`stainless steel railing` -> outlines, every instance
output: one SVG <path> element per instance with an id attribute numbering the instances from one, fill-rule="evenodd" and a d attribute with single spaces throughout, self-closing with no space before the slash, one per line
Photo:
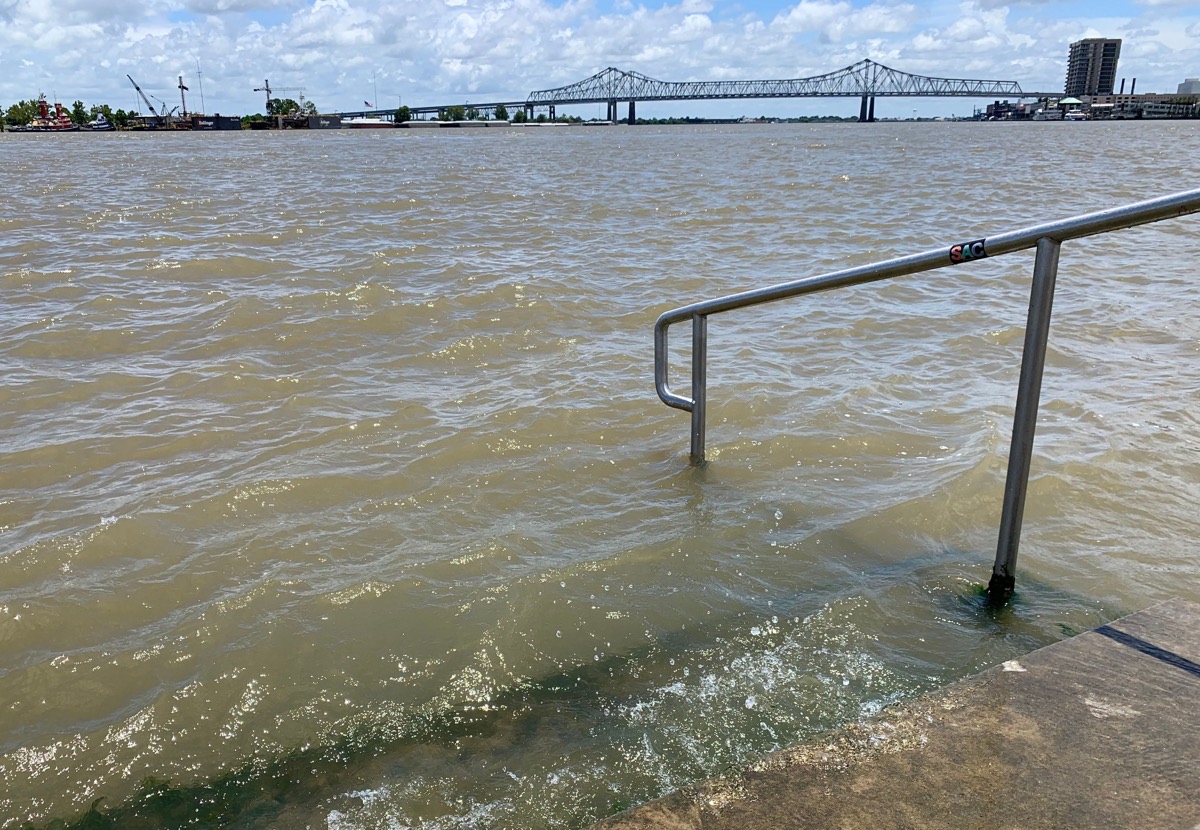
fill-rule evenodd
<path id="1" fill-rule="evenodd" d="M 661 315 L 655 325 L 655 382 L 659 397 L 666 405 L 691 412 L 691 461 L 698 464 L 704 461 L 708 320 L 711 315 L 806 294 L 902 276 L 1036 247 L 1033 277 L 996 558 L 987 594 L 994 603 L 1008 601 L 1015 584 L 1015 569 L 1060 249 L 1065 241 L 1200 212 L 1200 188 L 1098 212 L 1034 226 L 895 259 L 747 291 L 674 309 Z M 671 324 L 692 320 L 691 398 L 683 396 L 669 388 L 668 334 Z"/>

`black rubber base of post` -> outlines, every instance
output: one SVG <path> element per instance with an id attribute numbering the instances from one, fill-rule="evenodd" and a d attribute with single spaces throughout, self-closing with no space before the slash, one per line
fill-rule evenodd
<path id="1" fill-rule="evenodd" d="M 987 594 L 988 604 L 994 607 L 1002 606 L 1008 603 L 1015 590 L 1015 577 L 1011 575 L 1003 575 L 993 573 L 987 588 Z"/>

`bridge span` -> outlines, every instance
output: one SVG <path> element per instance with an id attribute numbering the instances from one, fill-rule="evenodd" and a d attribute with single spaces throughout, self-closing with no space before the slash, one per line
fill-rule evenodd
<path id="1" fill-rule="evenodd" d="M 825 97 L 860 97 L 860 121 L 874 120 L 874 102 L 876 97 L 1033 97 L 1036 93 L 1025 93 L 1016 81 L 943 78 L 917 75 L 894 69 L 867 58 L 854 64 L 826 74 L 798 79 L 769 80 L 668 82 L 610 67 L 586 79 L 564 87 L 531 92 L 526 106 L 604 103 L 608 105 L 609 120 L 617 120 L 617 102 L 627 101 L 629 123 L 635 123 L 636 102 L 645 101 Z"/>
<path id="2" fill-rule="evenodd" d="M 539 108 L 547 109 L 552 120 L 559 105 L 606 104 L 608 121 L 618 121 L 618 103 L 628 102 L 627 120 L 630 125 L 636 123 L 636 103 L 645 102 L 732 99 L 841 97 L 860 98 L 860 121 L 874 121 L 875 99 L 879 97 L 922 97 L 1023 98 L 1051 97 L 1060 93 L 1024 92 L 1017 81 L 945 78 L 918 75 L 894 69 L 868 59 L 826 74 L 803 78 L 782 80 L 689 81 L 683 82 L 660 81 L 638 73 L 611 67 L 570 85 L 531 92 L 525 101 L 469 104 L 472 109 L 488 113 L 501 105 L 508 109 L 524 109 L 529 117 Z M 409 108 L 414 115 L 435 114 L 448 108 L 443 106 Z"/>

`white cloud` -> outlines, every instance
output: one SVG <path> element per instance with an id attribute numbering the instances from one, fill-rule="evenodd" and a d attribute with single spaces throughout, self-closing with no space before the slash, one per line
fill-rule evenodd
<path id="1" fill-rule="evenodd" d="M 830 41 L 839 42 L 849 37 L 888 33 L 903 33 L 909 31 L 920 16 L 918 8 L 914 4 L 905 3 L 896 5 L 873 4 L 857 10 L 827 26 L 824 33 Z"/>
<path id="2" fill-rule="evenodd" d="M 672 27 L 668 34 L 668 39 L 677 42 L 690 42 L 708 35 L 713 29 L 712 21 L 705 14 L 688 14 L 680 23 Z"/>
<path id="3" fill-rule="evenodd" d="M 1031 8 L 1051 5 L 1059 0 L 974 0 L 974 4 L 979 8 L 984 9 L 1017 8 Z"/>
<path id="4" fill-rule="evenodd" d="M 266 10 L 286 5 L 288 0 L 188 0 L 184 4 L 184 8 L 189 11 L 200 14 L 217 15 L 232 12 L 242 12 Z"/>
<path id="5" fill-rule="evenodd" d="M 802 0 L 800 2 L 775 18 L 771 25 L 780 31 L 788 33 L 798 33 L 819 31 L 852 11 L 850 2 L 826 2 L 826 0 Z"/>
<path id="6" fill-rule="evenodd" d="M 823 0 L 804 0 L 775 17 L 770 26 L 776 31 L 793 35 L 816 34 L 824 43 L 839 43 L 848 39 L 882 33 L 898 33 L 907 31 L 919 17 L 918 7 L 909 3 L 890 5 L 875 3 L 856 9 L 848 1 L 830 2 Z"/>

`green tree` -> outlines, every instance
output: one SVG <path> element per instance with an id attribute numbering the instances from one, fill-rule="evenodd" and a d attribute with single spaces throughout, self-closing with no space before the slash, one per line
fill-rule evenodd
<path id="1" fill-rule="evenodd" d="M 118 129 L 124 129 L 128 127 L 131 119 L 134 114 L 127 112 L 123 109 L 117 109 L 112 115 L 111 120 L 114 126 Z"/>
<path id="2" fill-rule="evenodd" d="M 397 109 L 394 115 L 394 123 L 406 123 L 410 121 L 412 116 L 410 109 L 406 104 Z"/>
<path id="3" fill-rule="evenodd" d="M 459 121 L 466 120 L 466 107 L 463 105 L 453 105 L 446 108 L 442 120 L 453 121 Z"/>
<path id="4" fill-rule="evenodd" d="M 546 113 L 539 113 L 536 119 L 537 123 L 546 123 L 548 119 Z"/>
<path id="5" fill-rule="evenodd" d="M 495 107 L 493 115 L 494 119 L 502 121 L 507 121 L 509 117 L 506 107 L 502 104 Z"/>
<path id="6" fill-rule="evenodd" d="M 465 109 L 465 116 L 467 120 L 479 120 L 479 110 L 474 107 L 470 107 Z"/>
<path id="7" fill-rule="evenodd" d="M 39 113 L 37 101 L 23 100 L 10 106 L 5 113 L 5 120 L 11 126 L 21 126 L 28 125 Z"/>
<path id="8" fill-rule="evenodd" d="M 512 118 L 512 123 L 525 123 L 529 120 L 526 111 L 522 108 L 515 112 Z"/>
<path id="9" fill-rule="evenodd" d="M 282 115 L 286 116 L 295 114 L 300 115 L 316 114 L 317 110 L 315 104 L 307 101 L 302 104 L 291 98 L 271 99 L 268 115 Z"/>
<path id="10" fill-rule="evenodd" d="M 300 106 L 295 100 L 288 98 L 274 98 L 269 101 L 268 108 L 268 116 L 287 115 L 301 110 Z"/>
<path id="11" fill-rule="evenodd" d="M 69 116 L 72 123 L 81 126 L 86 124 L 89 119 L 88 113 L 81 100 L 75 100 L 72 105 Z"/>

